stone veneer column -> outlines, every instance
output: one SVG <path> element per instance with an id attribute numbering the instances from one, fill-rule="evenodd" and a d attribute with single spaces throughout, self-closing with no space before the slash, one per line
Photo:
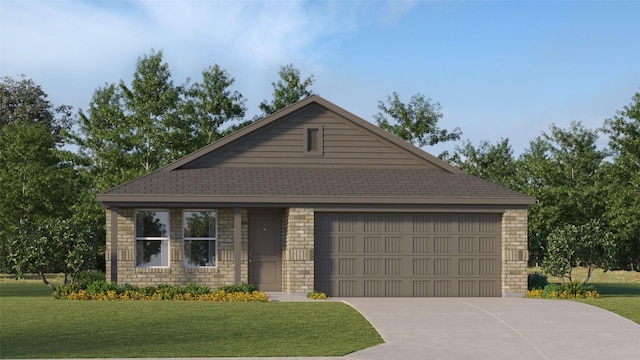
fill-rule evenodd
<path id="1" fill-rule="evenodd" d="M 283 274 L 282 278 L 283 284 L 283 291 L 287 293 L 307 293 L 314 290 L 314 210 L 310 208 L 290 208 L 284 211 L 283 232 Z"/>
<path id="2" fill-rule="evenodd" d="M 502 284 L 501 288 L 503 297 L 523 297 L 527 289 L 527 273 L 528 251 L 527 222 L 527 209 L 507 209 L 502 216 Z"/>

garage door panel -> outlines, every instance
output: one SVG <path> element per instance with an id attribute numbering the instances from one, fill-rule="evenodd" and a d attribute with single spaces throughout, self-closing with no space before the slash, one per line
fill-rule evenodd
<path id="1" fill-rule="evenodd" d="M 441 296 L 500 296 L 500 214 L 364 214 L 316 213 L 315 288 L 332 296 L 375 296 L 379 297 L 406 296 L 424 297 Z"/>
<path id="2" fill-rule="evenodd" d="M 358 244 L 358 240 L 356 236 L 341 236 L 336 238 L 336 243 L 337 253 L 342 254 L 355 254 L 359 252 L 361 248 Z"/>
<path id="3" fill-rule="evenodd" d="M 431 266 L 431 262 L 432 260 L 428 258 L 413 258 L 412 261 L 412 265 L 413 265 L 411 274 L 417 277 L 430 275 L 434 274 L 430 270 Z"/>
<path id="4" fill-rule="evenodd" d="M 414 236 L 413 239 L 413 254 L 427 254 L 432 252 L 429 250 L 433 248 L 433 239 L 429 237 L 423 236 Z"/>
<path id="5" fill-rule="evenodd" d="M 496 236 L 494 237 L 479 237 L 478 244 L 478 253 L 483 254 L 495 254 L 499 252 L 500 246 L 500 238 Z"/>

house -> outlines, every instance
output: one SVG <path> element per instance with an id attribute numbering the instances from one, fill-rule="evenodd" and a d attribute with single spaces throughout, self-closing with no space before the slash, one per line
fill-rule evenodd
<path id="1" fill-rule="evenodd" d="M 527 287 L 527 209 L 536 199 L 467 174 L 318 96 L 313 95 L 154 172 L 99 194 L 96 199 L 107 209 L 107 279 L 137 285 L 198 283 L 212 287 L 247 281 L 266 291 L 301 293 L 317 290 L 332 296 L 416 297 L 465 296 L 523 296 Z"/>

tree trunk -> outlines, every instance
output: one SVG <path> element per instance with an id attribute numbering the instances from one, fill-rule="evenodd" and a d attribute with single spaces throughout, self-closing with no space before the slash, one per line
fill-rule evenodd
<path id="1" fill-rule="evenodd" d="M 44 284 L 45 284 L 51 288 L 52 290 L 52 292 L 54 292 L 56 291 L 56 287 L 48 282 L 45 276 L 44 272 L 39 272 L 39 274 Z"/>
<path id="2" fill-rule="evenodd" d="M 586 278 L 583 282 L 582 284 L 583 286 L 587 284 L 587 283 L 590 279 L 590 277 L 592 273 L 592 268 L 591 263 L 588 267 L 587 277 Z"/>

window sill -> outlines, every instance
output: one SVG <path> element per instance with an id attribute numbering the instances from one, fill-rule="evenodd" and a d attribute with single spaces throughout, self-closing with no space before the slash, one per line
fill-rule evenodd
<path id="1" fill-rule="evenodd" d="M 138 273 L 171 273 L 171 268 L 167 266 L 168 267 L 135 267 L 135 272 Z"/>

